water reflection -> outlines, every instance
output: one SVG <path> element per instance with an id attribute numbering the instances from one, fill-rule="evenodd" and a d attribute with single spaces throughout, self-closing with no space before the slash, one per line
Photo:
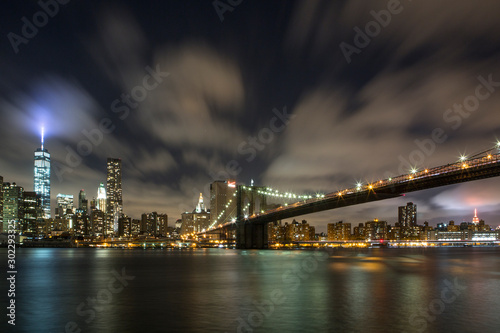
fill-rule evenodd
<path id="1" fill-rule="evenodd" d="M 17 255 L 19 268 L 17 301 L 18 307 L 18 327 L 27 332 L 63 332 L 68 322 L 73 322 L 84 332 L 238 332 L 286 332 L 419 332 L 424 331 L 497 332 L 500 320 L 496 313 L 500 305 L 500 249 L 444 249 L 424 249 L 426 250 L 392 249 L 337 250 L 328 253 L 309 251 L 244 251 L 217 249 L 186 250 L 54 249 L 19 249 Z M 133 278 L 121 292 L 107 293 L 110 279 L 123 269 Z M 440 301 L 444 288 L 455 282 L 466 288 L 449 304 Z M 77 311 L 83 302 L 85 314 Z M 94 310 L 95 316 L 90 320 L 89 310 Z M 102 303 L 108 293 L 111 298 Z M 96 305 L 88 300 L 97 299 Z"/>

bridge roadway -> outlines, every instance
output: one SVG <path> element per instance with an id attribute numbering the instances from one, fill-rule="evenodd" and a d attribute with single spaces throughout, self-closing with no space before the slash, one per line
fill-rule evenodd
<path id="1" fill-rule="evenodd" d="M 405 193 L 417 191 L 449 185 L 500 176 L 500 154 L 489 153 L 493 149 L 477 155 L 473 158 L 462 160 L 458 162 L 420 171 L 415 170 L 411 173 L 378 181 L 370 184 L 360 185 L 354 188 L 345 189 L 330 193 L 318 198 L 309 199 L 273 209 L 260 214 L 255 214 L 247 218 L 237 217 L 236 222 L 229 222 L 201 234 L 222 232 L 237 229 L 237 243 L 244 248 L 258 248 L 267 241 L 267 228 L 261 228 L 270 222 L 312 213 L 398 197 Z M 248 233 L 257 233 L 257 235 L 248 235 Z M 494 148 L 496 152 L 498 147 Z M 249 226 L 257 226 L 255 228 Z"/>

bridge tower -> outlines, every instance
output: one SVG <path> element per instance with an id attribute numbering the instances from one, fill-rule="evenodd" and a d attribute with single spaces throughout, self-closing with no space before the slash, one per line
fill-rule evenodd
<path id="1" fill-rule="evenodd" d="M 237 235 L 236 244 L 238 249 L 260 249 L 267 248 L 268 244 L 267 224 L 253 223 L 248 222 L 248 217 L 262 212 L 267 209 L 267 197 L 263 194 L 259 194 L 258 192 L 263 193 L 266 188 L 261 186 L 253 186 L 237 185 L 237 192 L 236 215 Z"/>

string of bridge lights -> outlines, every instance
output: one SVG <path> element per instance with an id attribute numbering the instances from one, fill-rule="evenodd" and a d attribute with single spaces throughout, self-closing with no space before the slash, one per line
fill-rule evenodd
<path id="1" fill-rule="evenodd" d="M 303 200 L 315 198 L 313 195 L 300 195 L 288 192 L 281 192 L 278 190 L 274 190 L 271 188 L 266 188 L 266 190 L 265 191 L 259 190 L 256 192 L 259 194 L 265 195 L 269 197 L 279 198 L 298 199 L 305 199 Z M 316 198 L 324 198 L 325 194 L 316 194 Z"/>

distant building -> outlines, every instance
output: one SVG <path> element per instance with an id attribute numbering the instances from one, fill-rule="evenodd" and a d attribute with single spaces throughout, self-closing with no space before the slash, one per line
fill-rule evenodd
<path id="1" fill-rule="evenodd" d="M 477 216 L 477 209 L 474 209 L 474 216 L 472 222 L 473 223 L 477 225 L 478 223 L 479 225 L 479 218 Z"/>
<path id="2" fill-rule="evenodd" d="M 50 172 L 50 160 L 51 156 L 47 149 L 44 148 L 44 133 L 42 127 L 41 147 L 36 149 L 34 153 L 34 191 L 40 195 L 41 200 L 42 208 L 44 212 L 44 218 L 51 218 L 51 208 L 50 197 L 51 193 Z"/>
<path id="3" fill-rule="evenodd" d="M 39 230 L 38 225 L 43 222 L 43 218 L 44 214 L 43 209 L 41 203 L 41 197 L 36 192 L 32 191 L 25 191 L 23 194 L 23 209 L 22 213 L 23 215 L 21 225 L 21 233 L 26 234 L 39 235 Z"/>
<path id="4" fill-rule="evenodd" d="M 103 183 L 100 183 L 99 187 L 98 188 L 98 193 L 97 197 L 96 206 L 97 209 L 102 211 L 102 212 L 106 213 L 107 205 L 106 203 L 107 199 L 106 193 L 106 189 Z"/>
<path id="5" fill-rule="evenodd" d="M 3 228 L 3 232 L 8 232 L 8 226 L 9 222 L 14 223 L 16 232 L 21 232 L 21 224 L 23 217 L 23 198 L 24 188 L 16 185 L 16 183 L 7 183 L 3 183 L 3 217 L 4 221 Z"/>
<path id="6" fill-rule="evenodd" d="M 83 209 L 79 208 L 77 208 L 73 218 L 73 231 L 75 236 L 80 236 L 85 237 L 90 236 L 90 221 L 89 217 Z"/>
<path id="7" fill-rule="evenodd" d="M 151 213 L 146 213 L 142 214 L 141 219 L 141 226 L 140 230 L 141 234 L 144 234 L 156 237 L 165 237 L 168 233 L 168 216 L 165 214 L 158 214 L 156 211 Z"/>
<path id="8" fill-rule="evenodd" d="M 406 206 L 402 206 L 398 207 L 398 221 L 403 229 L 406 228 L 410 228 L 417 225 L 417 206 L 411 202 L 408 202 Z"/>
<path id="9" fill-rule="evenodd" d="M 87 200 L 85 191 L 82 188 L 79 193 L 78 209 L 80 209 L 84 214 L 88 214 L 88 200 Z"/>
<path id="10" fill-rule="evenodd" d="M 119 220 L 118 232 L 118 236 L 123 237 L 131 237 L 132 235 L 132 220 L 130 217 L 123 215 L 125 216 L 120 217 Z"/>
<path id="11" fill-rule="evenodd" d="M 281 220 L 275 222 L 267 224 L 268 232 L 268 241 L 270 244 L 277 243 L 284 243 L 286 240 L 286 230 L 284 226 L 282 225 Z"/>
<path id="12" fill-rule="evenodd" d="M 291 224 L 285 223 L 285 239 L 287 242 L 302 241 L 315 241 L 315 227 L 308 224 L 306 220 L 302 220 L 302 223 L 300 223 L 295 220 L 293 220 Z"/>
<path id="13" fill-rule="evenodd" d="M 119 219 L 123 214 L 122 187 L 122 164 L 121 159 L 113 158 L 107 158 L 107 183 L 106 187 L 107 207 L 106 211 L 108 228 L 111 232 L 118 233 L 118 223 Z"/>
<path id="14" fill-rule="evenodd" d="M 74 206 L 73 195 L 71 195 L 63 194 L 59 193 L 56 198 L 57 200 L 57 206 L 55 210 L 55 214 L 56 218 L 65 218 L 70 215 L 74 214 Z"/>
<path id="15" fill-rule="evenodd" d="M 203 232 L 209 228 L 211 219 L 211 214 L 206 209 L 203 203 L 203 197 L 201 192 L 200 195 L 199 200 L 195 209 L 190 213 L 186 212 L 181 215 L 182 219 L 180 231 L 179 234 L 183 235 L 191 233 Z"/>
<path id="16" fill-rule="evenodd" d="M 98 209 L 91 211 L 91 220 L 92 230 L 93 236 L 98 237 L 103 237 L 106 235 L 105 232 L 105 216 L 104 212 Z"/>
<path id="17" fill-rule="evenodd" d="M 388 239 L 388 226 L 386 221 L 380 221 L 377 219 L 372 220 L 374 221 L 369 221 L 365 223 L 364 234 L 365 232 L 365 238 L 367 241 L 378 240 L 384 240 Z"/>
<path id="18" fill-rule="evenodd" d="M 328 240 L 331 241 L 343 241 L 350 240 L 351 238 L 351 224 L 349 223 L 345 223 L 342 221 L 340 221 L 336 223 L 329 223 L 327 226 Z"/>

